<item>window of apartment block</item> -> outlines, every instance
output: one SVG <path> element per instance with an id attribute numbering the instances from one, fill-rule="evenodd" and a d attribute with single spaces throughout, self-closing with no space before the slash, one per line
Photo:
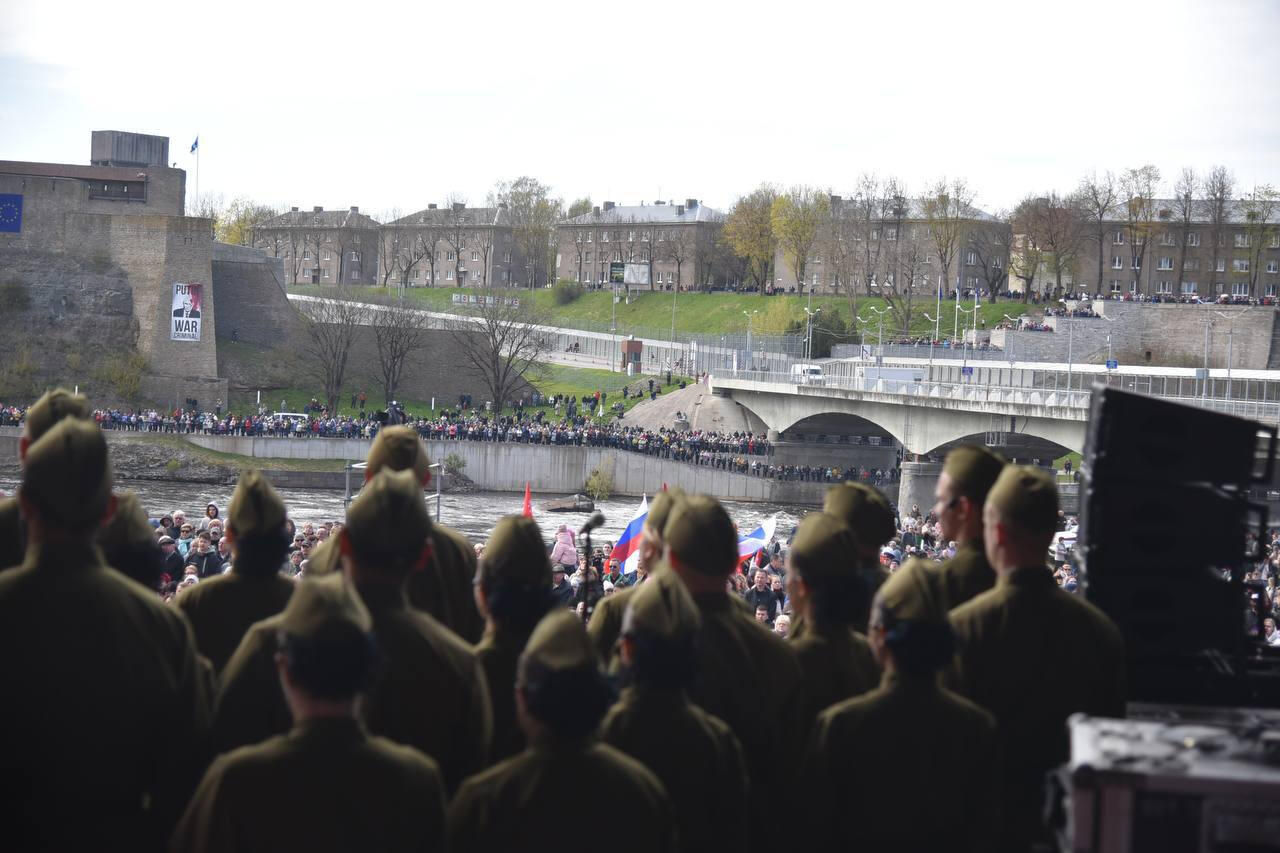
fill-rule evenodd
<path id="1" fill-rule="evenodd" d="M 1163 256 L 1158 259 L 1158 264 L 1157 269 L 1162 270 L 1173 270 L 1173 257 Z"/>
<path id="2" fill-rule="evenodd" d="M 628 232 L 628 242 L 634 242 L 636 238 L 636 231 L 632 230 Z"/>
<path id="3" fill-rule="evenodd" d="M 584 263 L 590 264 L 592 260 L 592 253 L 588 251 L 584 253 Z"/>
<path id="4" fill-rule="evenodd" d="M 1250 272 L 1250 261 L 1247 259 L 1233 259 L 1233 270 L 1238 273 Z"/>
<path id="5" fill-rule="evenodd" d="M 509 264 L 511 263 L 511 252 L 507 251 L 504 255 L 504 263 Z"/>
<path id="6" fill-rule="evenodd" d="M 1277 294 L 1277 285 L 1273 283 L 1274 284 L 1266 284 L 1264 287 L 1264 295 L 1268 297 L 1275 297 Z"/>
<path id="7" fill-rule="evenodd" d="M 674 273 L 669 271 L 666 276 L 666 280 L 668 284 L 674 283 Z"/>
<path id="8" fill-rule="evenodd" d="M 1226 263 L 1225 259 L 1217 259 L 1216 264 L 1215 271 L 1220 273 L 1226 271 Z"/>
<path id="9" fill-rule="evenodd" d="M 1200 236 L 1198 232 L 1189 232 L 1186 236 L 1186 245 L 1189 247 L 1198 247 L 1200 244 Z"/>
<path id="10" fill-rule="evenodd" d="M 454 276 L 454 270 L 451 268 L 446 270 L 446 280 L 453 280 Z"/>
<path id="11" fill-rule="evenodd" d="M 1278 233 L 1273 233 L 1270 239 L 1269 247 L 1273 249 L 1280 249 L 1280 232 L 1276 232 Z"/>
<path id="12" fill-rule="evenodd" d="M 563 264 L 562 257 L 561 253 L 557 253 L 556 258 L 556 263 L 555 261 L 556 268 L 560 268 Z"/>
<path id="13" fill-rule="evenodd" d="M 504 269 L 502 272 L 502 278 L 503 282 L 509 282 L 509 271 Z"/>
<path id="14" fill-rule="evenodd" d="M 651 238 L 651 232 L 647 230 L 643 232 L 642 238 L 642 242 L 646 242 L 646 243 L 650 242 Z"/>
<path id="15" fill-rule="evenodd" d="M 601 242 L 606 243 L 610 242 L 609 232 L 604 230 L 601 234 Z"/>
<path id="16" fill-rule="evenodd" d="M 1200 263 L 1199 259 L 1193 259 L 1189 258 L 1184 260 L 1183 265 L 1183 271 L 1198 271 L 1200 267 Z"/>
<path id="17" fill-rule="evenodd" d="M 359 252 L 353 251 L 350 254 L 350 260 L 354 262 L 359 261 L 358 253 Z"/>
<path id="18" fill-rule="evenodd" d="M 1002 269 L 1003 265 L 1003 259 L 999 257 L 992 258 L 992 267 L 997 270 Z"/>
<path id="19" fill-rule="evenodd" d="M 657 242 L 661 242 L 665 241 L 665 232 L 659 231 L 657 234 Z"/>
<path id="20" fill-rule="evenodd" d="M 1249 234 L 1245 233 L 1239 233 L 1234 235 L 1234 244 L 1236 248 L 1249 248 L 1251 245 L 1251 238 Z"/>
<path id="21" fill-rule="evenodd" d="M 973 251 L 968 251 L 966 258 L 966 264 L 969 266 L 974 266 L 977 262 L 977 254 Z"/>
<path id="22" fill-rule="evenodd" d="M 471 260 L 474 262 L 478 262 L 480 259 L 478 251 L 473 250 Z"/>
<path id="23" fill-rule="evenodd" d="M 1193 281 L 1184 281 L 1182 284 L 1182 295 L 1189 295 L 1197 293 L 1197 283 Z"/>
<path id="24" fill-rule="evenodd" d="M 328 268 L 324 268 L 322 273 L 322 277 L 326 279 L 330 277 L 330 271 Z"/>
<path id="25" fill-rule="evenodd" d="M 1177 244 L 1177 242 L 1174 234 L 1170 232 L 1163 232 L 1161 239 L 1161 244 L 1165 246 L 1173 246 Z"/>
<path id="26" fill-rule="evenodd" d="M 1125 243 L 1124 236 L 1124 232 L 1121 230 L 1116 230 L 1113 235 L 1113 243 L 1117 245 L 1121 245 Z"/>
<path id="27" fill-rule="evenodd" d="M 453 251 L 449 250 L 446 254 L 446 260 L 455 260 L 455 255 Z"/>
<path id="28" fill-rule="evenodd" d="M 979 277 L 968 277 L 968 288 L 976 290 L 979 286 Z"/>
<path id="29" fill-rule="evenodd" d="M 331 252 L 326 251 L 323 256 L 323 261 L 328 263 L 331 259 Z"/>
<path id="30" fill-rule="evenodd" d="M 1232 284 L 1232 296 L 1245 297 L 1249 295 L 1249 284 L 1246 282 L 1238 282 Z"/>
<path id="31" fill-rule="evenodd" d="M 897 241 L 897 227 L 889 227 L 885 229 L 885 240 Z"/>
<path id="32" fill-rule="evenodd" d="M 1142 263 L 1142 258 L 1138 256 L 1131 257 L 1131 268 L 1135 270 L 1140 270 Z"/>
<path id="33" fill-rule="evenodd" d="M 586 234 L 586 242 L 589 243 L 593 242 L 593 232 L 588 231 Z"/>
<path id="34" fill-rule="evenodd" d="M 1119 280 L 1114 280 L 1114 279 L 1110 281 L 1110 292 L 1114 293 L 1118 293 L 1122 292 L 1122 282 Z"/>
<path id="35" fill-rule="evenodd" d="M 1156 283 L 1156 292 L 1160 294 L 1165 294 L 1172 293 L 1172 282 L 1168 280 L 1161 280 Z"/>
<path id="36" fill-rule="evenodd" d="M 1267 263 L 1266 272 L 1273 274 L 1280 272 L 1280 261 L 1274 260 L 1269 260 Z"/>
<path id="37" fill-rule="evenodd" d="M 1123 269 L 1123 258 L 1117 255 L 1112 257 L 1112 269 Z"/>

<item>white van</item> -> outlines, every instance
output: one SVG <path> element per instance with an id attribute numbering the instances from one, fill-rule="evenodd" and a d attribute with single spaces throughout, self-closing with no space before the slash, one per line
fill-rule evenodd
<path id="1" fill-rule="evenodd" d="M 814 384 L 819 385 L 823 383 L 824 373 L 823 368 L 815 364 L 793 364 L 790 368 L 790 375 L 791 379 L 799 384 Z"/>

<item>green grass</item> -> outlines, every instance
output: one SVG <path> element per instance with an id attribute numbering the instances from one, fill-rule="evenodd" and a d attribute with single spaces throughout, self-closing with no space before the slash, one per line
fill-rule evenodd
<path id="1" fill-rule="evenodd" d="M 718 293 L 681 293 L 676 296 L 676 332 L 716 334 L 746 331 L 748 320 L 743 312 L 756 312 L 751 327 L 758 332 L 782 332 L 791 323 L 803 323 L 808 300 L 800 295 L 761 296 L 760 294 Z M 555 305 L 551 289 L 511 291 L 525 299 L 532 298 L 536 308 L 547 316 L 549 323 L 571 327 L 607 327 L 611 323 L 614 309 L 611 291 L 591 291 L 566 306 Z M 631 303 L 619 302 L 616 307 L 619 329 L 641 328 L 660 332 L 671 328 L 672 302 L 671 292 L 633 291 Z M 453 311 L 451 296 L 456 293 L 476 292 L 474 288 L 422 288 L 409 288 L 405 293 L 406 300 L 428 310 Z M 988 329 L 998 324 L 1005 313 L 1017 318 L 1029 307 L 1018 301 L 983 303 L 980 310 Z M 932 330 L 932 324 L 921 315 L 934 312 L 935 302 L 925 296 L 914 304 L 911 334 L 920 335 Z M 846 296 L 814 296 L 813 306 L 838 310 L 845 323 L 851 320 Z M 870 308 L 885 309 L 884 300 L 858 298 L 859 314 L 872 322 L 866 326 L 868 335 L 874 337 L 879 327 Z M 347 288 L 356 299 L 397 295 L 398 290 L 375 287 Z M 331 295 L 336 290 L 332 286 L 292 285 L 290 291 L 310 295 Z M 955 310 L 954 302 L 944 301 L 942 307 L 944 334 L 950 329 Z M 962 307 L 972 307 L 972 302 L 961 302 Z M 886 339 L 892 333 L 886 322 Z"/>

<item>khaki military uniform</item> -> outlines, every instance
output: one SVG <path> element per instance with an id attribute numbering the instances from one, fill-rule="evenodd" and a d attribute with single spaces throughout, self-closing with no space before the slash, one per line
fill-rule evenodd
<path id="1" fill-rule="evenodd" d="M 186 615 L 194 630 L 198 651 L 210 660 L 215 673 L 221 673 L 246 633 L 254 624 L 283 610 L 296 586 L 294 582 L 280 575 L 252 576 L 236 572 L 230 571 L 188 587 L 177 596 L 176 605 Z"/>
<path id="2" fill-rule="evenodd" d="M 514 694 L 518 659 L 527 641 L 528 636 L 514 636 L 509 630 L 488 630 L 475 648 L 475 655 L 484 673 L 492 712 L 493 734 L 489 760 L 494 764 L 522 751 L 526 745 L 525 737 L 517 722 Z"/>
<path id="3" fill-rule="evenodd" d="M 597 853 L 604 848 L 615 853 L 666 853 L 676 850 L 675 819 L 666 793 L 657 778 L 641 764 L 612 747 L 588 741 L 584 743 L 536 745 L 466 781 L 450 805 L 447 817 L 447 842 L 451 853 L 505 853 L 534 847 L 564 853 Z"/>
<path id="4" fill-rule="evenodd" d="M 197 748 L 208 728 L 210 699 L 187 619 L 144 588 L 103 564 L 99 550 L 83 543 L 31 550 L 22 566 L 0 574 L 0 672 L 5 697 L 0 702 L 0 818 L 6 850 L 160 849 L 199 775 Z"/>
<path id="5" fill-rule="evenodd" d="M 746 850 L 750 822 L 742 816 L 747 796 L 746 770 L 741 745 L 725 723 L 690 702 L 683 691 L 629 687 L 607 714 L 601 726 L 601 739 L 645 765 L 663 783 L 675 811 L 679 835 L 679 849 L 685 851 Z"/>
<path id="6" fill-rule="evenodd" d="M 886 674 L 877 689 L 829 708 L 818 716 L 806 755 L 799 788 L 801 848 L 816 851 L 968 851 L 986 853 L 993 850 L 999 824 L 998 759 L 993 717 L 976 705 L 940 687 L 938 677 Z"/>
<path id="7" fill-rule="evenodd" d="M 607 669 L 615 656 L 617 641 L 621 635 L 623 618 L 628 603 L 640 586 L 631 586 L 603 598 L 597 604 L 591 619 L 587 624 L 587 631 L 599 660 Z"/>
<path id="8" fill-rule="evenodd" d="M 866 693 L 880 683 L 881 671 L 867 638 L 846 625 L 842 625 L 829 628 L 806 624 L 802 633 L 791 641 L 791 646 L 799 660 L 803 677 L 805 701 L 804 708 L 804 726 L 809 726 L 821 711 L 843 700 Z"/>
<path id="9" fill-rule="evenodd" d="M 18 501 L 16 497 L 0 500 L 0 570 L 20 565 L 25 557 L 25 533 Z"/>
<path id="10" fill-rule="evenodd" d="M 367 733 L 362 725 L 350 717 L 301 721 L 286 734 L 220 756 L 205 775 L 174 834 L 171 847 L 174 853 L 277 853 L 288 850 L 342 853 L 359 850 L 413 853 L 443 849 L 445 793 L 437 764 L 416 750 Z"/>
<path id="11" fill-rule="evenodd" d="M 448 790 L 455 790 L 462 780 L 486 766 L 492 731 L 489 699 L 483 674 L 472 650 L 431 616 L 411 608 L 400 589 L 358 589 L 372 617 L 379 664 L 364 704 L 364 717 L 371 732 L 419 749 L 439 763 Z M 257 742 L 290 729 L 290 718 L 273 664 L 281 618 L 276 616 L 252 626 L 223 671 L 214 722 L 214 742 L 218 751 Z"/>
<path id="12" fill-rule="evenodd" d="M 1007 818 L 1006 848 L 1018 849 L 1038 833 L 1044 774 L 1070 757 L 1066 718 L 1075 712 L 1122 718 L 1125 708 L 1125 658 L 1122 637 L 1112 621 L 1090 603 L 1059 589 L 1045 566 L 1021 568 L 949 614 L 960 645 L 952 680 L 957 691 L 995 715 L 1004 758 L 1003 781 Z"/>
<path id="13" fill-rule="evenodd" d="M 996 581 L 996 575 L 986 557 L 983 540 L 979 539 L 959 545 L 955 556 L 942 562 L 936 569 L 940 577 L 942 591 L 947 595 L 948 607 L 954 609 L 993 587 Z"/>

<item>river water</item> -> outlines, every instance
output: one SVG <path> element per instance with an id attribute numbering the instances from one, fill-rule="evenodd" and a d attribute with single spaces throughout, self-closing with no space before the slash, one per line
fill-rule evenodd
<path id="1" fill-rule="evenodd" d="M 208 503 L 215 503 L 224 514 L 234 487 L 200 484 L 121 480 L 116 483 L 116 490 L 136 492 L 148 514 L 153 518 L 180 508 L 191 519 L 199 519 Z M 520 513 L 522 506 L 522 494 L 490 492 L 442 494 L 440 510 L 441 521 L 476 542 L 484 541 L 502 515 Z M 344 514 L 342 492 L 304 489 L 280 489 L 290 515 L 296 524 L 340 520 Z M 750 531 L 767 516 L 779 513 L 777 528 L 779 535 L 788 535 L 804 511 L 796 508 L 759 503 L 724 501 L 724 505 L 741 532 Z M 594 541 L 616 541 L 638 508 L 640 501 L 634 498 L 617 498 L 595 502 L 606 522 L 593 536 Z M 540 495 L 535 492 L 532 501 L 535 518 L 549 544 L 560 524 L 569 524 L 576 530 L 588 517 L 582 513 L 554 513 L 541 510 L 543 502 L 563 495 Z M 0 493 L 10 494 L 18 487 L 16 478 L 0 476 Z M 435 498 L 430 496 L 427 504 L 435 518 Z"/>

